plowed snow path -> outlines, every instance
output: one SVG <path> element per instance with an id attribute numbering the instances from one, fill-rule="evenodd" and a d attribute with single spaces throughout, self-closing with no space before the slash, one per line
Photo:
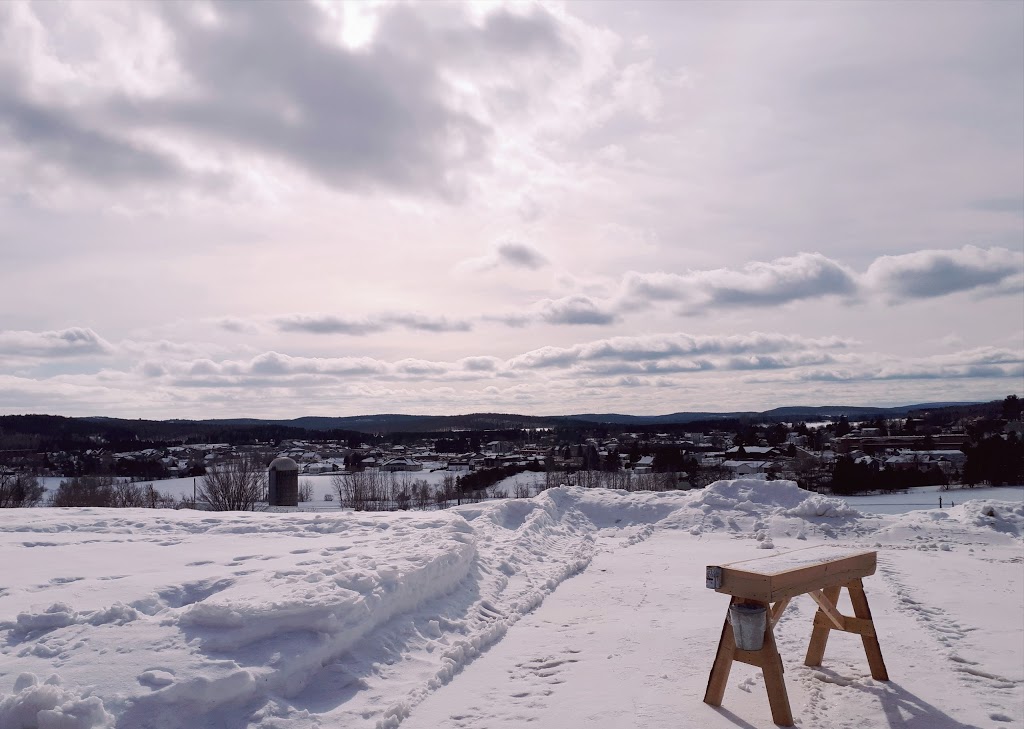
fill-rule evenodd
<path id="1" fill-rule="evenodd" d="M 728 729 L 773 726 L 759 670 L 735 663 L 721 710 L 701 702 L 728 600 L 702 586 L 704 564 L 756 556 L 749 541 L 710 534 L 699 540 L 682 531 L 658 531 L 643 543 L 600 553 L 585 572 L 565 582 L 538 610 L 519 621 L 499 644 L 415 708 L 401 729 L 520 729 L 524 727 L 632 729 Z M 905 550 L 882 551 L 883 570 L 865 582 L 892 682 L 872 681 L 858 637 L 833 632 L 821 669 L 802 666 L 815 605 L 806 596 L 793 601 L 777 629 L 789 694 L 798 726 L 840 729 L 869 726 L 933 729 L 1022 726 L 1022 683 L 1010 664 L 1021 656 L 1019 626 L 1023 601 L 1019 569 L 999 560 L 1018 557 L 1019 547 L 990 547 L 969 573 L 952 575 L 945 587 L 939 579 L 942 555 Z M 956 599 L 929 609 L 925 603 L 957 581 L 969 593 L 998 581 L 1008 608 L 994 624 L 992 611 L 959 614 Z"/>

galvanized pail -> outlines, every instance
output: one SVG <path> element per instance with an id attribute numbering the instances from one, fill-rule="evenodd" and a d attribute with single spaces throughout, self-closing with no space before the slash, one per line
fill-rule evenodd
<path id="1" fill-rule="evenodd" d="M 755 651 L 762 649 L 766 627 L 766 607 L 762 605 L 756 605 L 734 604 L 729 607 L 729 621 L 733 629 L 736 646 L 741 650 Z"/>

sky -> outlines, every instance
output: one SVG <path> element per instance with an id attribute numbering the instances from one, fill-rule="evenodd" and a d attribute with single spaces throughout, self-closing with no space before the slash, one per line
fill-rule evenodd
<path id="1" fill-rule="evenodd" d="M 485 411 L 536 414 L 758 410 L 785 405 L 881 405 L 993 399 L 1024 392 L 1024 2 L 621 3 L 563 3 L 0 3 L 0 412 L 147 418 L 287 417 L 381 413 L 453 414 Z"/>

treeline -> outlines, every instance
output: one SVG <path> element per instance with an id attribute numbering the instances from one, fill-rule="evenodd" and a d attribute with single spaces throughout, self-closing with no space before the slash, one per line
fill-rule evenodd
<path id="1" fill-rule="evenodd" d="M 108 418 L 75 418 L 47 415 L 0 415 L 0 450 L 71 451 L 100 448 L 114 452 L 209 442 L 225 442 L 237 445 L 276 442 L 284 440 L 335 441 L 345 442 L 349 447 L 357 447 L 361 442 L 376 443 L 381 438 L 351 430 L 315 430 L 256 421 L 251 424 L 239 424 L 214 421 L 170 421 L 128 420 Z"/>
<path id="2" fill-rule="evenodd" d="M 948 484 L 948 478 L 942 470 L 936 467 L 923 470 L 916 468 L 899 469 L 873 468 L 866 463 L 858 463 L 848 456 L 840 456 L 834 463 L 831 480 L 829 484 L 832 494 L 847 495 L 875 491 L 889 492 L 906 490 L 913 487 Z"/>
<path id="3" fill-rule="evenodd" d="M 964 482 L 971 485 L 987 482 L 993 485 L 1024 484 L 1024 442 L 1013 432 L 1004 437 L 996 435 L 982 438 L 975 443 L 964 447 L 967 458 L 963 475 Z"/>
<path id="4" fill-rule="evenodd" d="M 54 507 L 148 508 L 173 508 L 179 504 L 172 496 L 156 490 L 151 483 L 141 483 L 118 480 L 109 476 L 84 476 L 63 480 L 49 499 L 49 505 Z"/>

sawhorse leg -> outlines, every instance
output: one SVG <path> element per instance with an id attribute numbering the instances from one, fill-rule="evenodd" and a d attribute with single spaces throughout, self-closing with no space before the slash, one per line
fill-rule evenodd
<path id="1" fill-rule="evenodd" d="M 845 585 L 850 596 L 856 618 L 839 614 L 836 604 L 842 587 L 833 587 L 809 593 L 819 606 L 814 618 L 814 627 L 805 660 L 806 666 L 820 666 L 823 658 L 828 638 L 831 630 L 841 630 L 845 632 L 857 633 L 861 636 L 872 677 L 877 680 L 888 681 L 888 674 L 884 663 L 866 595 L 863 588 L 862 580 L 858 578 Z"/>
<path id="2" fill-rule="evenodd" d="M 768 611 L 763 647 L 757 651 L 743 651 L 736 647 L 734 633 L 727 614 L 715 659 L 709 679 L 704 701 L 713 706 L 721 706 L 733 661 L 737 660 L 761 668 L 774 721 L 777 725 L 789 727 L 794 725 L 791 709 L 783 676 L 784 670 L 774 637 L 773 628 L 785 607 L 787 600 L 776 604 L 776 609 Z M 733 596 L 730 605 L 746 601 Z"/>

